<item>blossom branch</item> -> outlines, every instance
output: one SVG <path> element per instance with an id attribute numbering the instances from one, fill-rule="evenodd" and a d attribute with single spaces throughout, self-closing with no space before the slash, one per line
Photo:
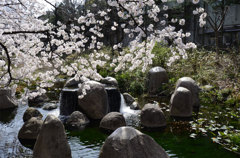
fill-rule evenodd
<path id="1" fill-rule="evenodd" d="M 120 7 L 129 14 L 131 18 L 134 22 L 134 24 L 140 28 L 145 34 L 146 36 L 147 34 L 147 33 L 145 29 L 141 26 L 140 26 L 136 20 L 135 19 L 133 15 L 129 13 L 129 11 L 118 1 L 120 0 L 116 0 Z"/>

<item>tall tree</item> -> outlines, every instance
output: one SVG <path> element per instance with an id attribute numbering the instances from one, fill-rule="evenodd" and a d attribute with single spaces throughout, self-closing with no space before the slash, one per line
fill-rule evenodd
<path id="1" fill-rule="evenodd" d="M 223 35 L 225 19 L 228 12 L 229 6 L 233 4 L 240 4 L 240 1 L 238 0 L 205 0 L 204 3 L 208 4 L 207 6 L 211 8 L 206 10 L 208 14 L 207 19 L 207 21 L 213 30 L 214 31 L 215 39 L 216 51 L 218 55 L 220 47 L 223 45 Z"/>

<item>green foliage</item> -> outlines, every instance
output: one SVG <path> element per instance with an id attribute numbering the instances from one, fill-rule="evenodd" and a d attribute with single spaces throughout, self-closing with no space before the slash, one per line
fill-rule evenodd
<path id="1" fill-rule="evenodd" d="M 222 145 L 230 150 L 240 152 L 239 141 L 239 134 L 237 135 L 235 134 L 240 127 L 239 117 L 240 105 L 240 67 L 239 63 L 240 55 L 233 52 L 227 53 L 218 54 L 214 52 L 203 50 L 191 50 L 187 52 L 189 58 L 185 59 L 180 58 L 179 60 L 175 62 L 169 67 L 167 67 L 167 71 L 169 75 L 169 79 L 170 83 L 169 87 L 174 91 L 175 84 L 178 79 L 185 76 L 188 76 L 192 78 L 198 83 L 202 90 L 200 93 L 200 105 L 201 103 L 200 113 L 196 117 L 193 122 L 191 122 L 193 132 L 189 137 L 195 138 L 199 134 L 207 135 L 211 136 L 213 141 Z"/>
<path id="2" fill-rule="evenodd" d="M 235 134 L 230 134 L 228 135 L 229 139 L 234 143 L 232 144 L 235 144 L 239 146 L 240 146 L 240 133 L 233 133 Z"/>
<path id="3" fill-rule="evenodd" d="M 231 107 L 232 106 L 239 106 L 239 101 L 237 96 L 235 96 L 235 95 L 231 89 L 225 88 L 220 90 L 215 87 L 210 90 L 208 90 L 204 89 L 200 94 L 201 102 L 202 105 L 219 105 Z"/>
<path id="4" fill-rule="evenodd" d="M 142 84 L 142 83 L 138 81 L 134 81 L 130 83 L 129 92 L 132 92 L 132 95 L 135 96 L 139 96 L 143 94 L 144 92 L 144 84 Z"/>
<path id="5" fill-rule="evenodd" d="M 238 63 L 240 56 L 233 53 L 224 53 L 219 55 L 214 52 L 203 50 L 197 50 L 193 51 L 186 52 L 188 53 L 188 60 L 181 59 L 173 63 L 167 70 L 170 78 L 170 82 L 175 83 L 177 79 L 184 76 L 188 76 L 193 78 L 200 85 L 203 90 L 200 94 L 201 104 L 206 105 L 218 105 L 220 104 L 226 106 L 238 106 L 238 97 L 240 86 L 240 82 L 239 78 L 240 74 L 240 67 Z M 205 86 L 210 86 L 210 89 L 206 89 Z"/>
<path id="6" fill-rule="evenodd" d="M 128 89 L 131 83 L 131 77 L 129 73 L 127 72 L 123 73 L 119 73 L 118 75 L 117 73 L 115 77 L 118 82 L 120 90 L 123 92 L 125 91 L 128 92 Z"/>
<path id="7" fill-rule="evenodd" d="M 145 73 L 140 72 L 142 71 L 137 71 L 135 72 L 125 72 L 117 73 L 115 76 L 118 82 L 120 91 L 123 92 L 127 92 L 134 96 L 138 96 L 142 95 L 145 91 Z"/>
<path id="8" fill-rule="evenodd" d="M 155 56 L 153 60 L 153 66 L 152 64 L 153 68 L 155 66 L 160 66 L 164 68 L 168 67 L 167 66 L 167 64 L 170 54 L 170 49 L 162 44 L 160 43 L 156 43 L 152 51 L 152 52 Z"/>

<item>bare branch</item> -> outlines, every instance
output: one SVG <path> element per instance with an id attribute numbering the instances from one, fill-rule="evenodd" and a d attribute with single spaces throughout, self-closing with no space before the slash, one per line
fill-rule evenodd
<path id="1" fill-rule="evenodd" d="M 8 63 L 8 67 L 7 71 L 9 75 L 10 79 L 9 78 L 8 86 L 10 84 L 13 78 L 12 79 L 11 68 L 11 61 L 9 53 L 7 48 L 4 44 L 0 43 L 0 45 L 4 50 L 7 56 Z"/>
<path id="2" fill-rule="evenodd" d="M 8 6 L 19 5 L 21 5 L 21 3 L 7 3 L 5 4 L 0 4 L 0 6 L 6 6 L 4 7 Z"/>
<path id="3" fill-rule="evenodd" d="M 19 3 L 26 8 L 28 8 L 20 1 L 22 0 L 18 0 Z"/>
<path id="4" fill-rule="evenodd" d="M 211 26 L 214 30 L 218 30 L 217 29 L 214 25 L 215 24 L 212 18 L 210 17 L 212 16 L 208 16 L 207 20 Z"/>
<path id="5" fill-rule="evenodd" d="M 228 8 L 227 6 L 223 13 L 221 21 L 217 30 L 219 31 L 224 23 L 226 14 L 227 14 Z"/>
<path id="6" fill-rule="evenodd" d="M 47 0 L 44 0 L 45 2 L 49 4 L 56 9 L 57 7 Z"/>
<path id="7" fill-rule="evenodd" d="M 42 30 L 38 31 L 17 31 L 5 32 L 1 35 L 5 35 L 18 34 L 22 34 L 20 33 L 27 34 L 34 34 L 43 33 L 47 33 L 50 31 L 48 30 Z"/>

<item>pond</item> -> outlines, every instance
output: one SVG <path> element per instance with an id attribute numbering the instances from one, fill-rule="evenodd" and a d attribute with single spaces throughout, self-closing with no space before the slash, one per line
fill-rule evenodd
<path id="1" fill-rule="evenodd" d="M 220 157 L 229 158 L 234 158 L 239 156 L 223 148 L 219 145 L 214 143 L 207 137 L 202 137 L 195 139 L 189 138 L 189 133 L 185 132 L 175 132 L 175 129 L 168 126 L 165 130 L 153 131 L 141 131 L 147 134 L 154 138 L 167 152 L 172 158 L 216 158 L 222 158 Z M 5 110 L 0 112 L 0 158 L 15 157 L 32 157 L 32 150 L 22 146 L 17 137 L 18 132 L 23 124 L 22 116 L 28 106 L 23 104 L 14 110 Z M 68 139 L 72 153 L 72 158 L 93 158 L 98 157 L 101 147 L 108 135 L 99 129 L 96 123 L 88 126 L 85 130 L 78 132 L 71 132 L 67 131 Z M 57 116 L 59 115 L 59 108 L 51 111 L 46 111 L 40 108 L 38 108 L 45 118 L 47 114 L 51 113 Z"/>

